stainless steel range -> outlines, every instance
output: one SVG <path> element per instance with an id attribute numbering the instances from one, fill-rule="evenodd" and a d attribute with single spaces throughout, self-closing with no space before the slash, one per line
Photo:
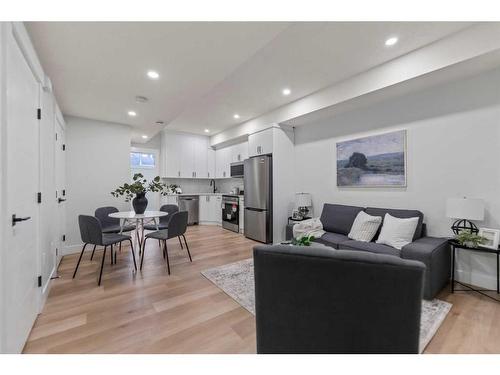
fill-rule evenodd
<path id="1" fill-rule="evenodd" d="M 239 197 L 235 195 L 222 195 L 222 227 L 229 230 L 239 233 Z"/>

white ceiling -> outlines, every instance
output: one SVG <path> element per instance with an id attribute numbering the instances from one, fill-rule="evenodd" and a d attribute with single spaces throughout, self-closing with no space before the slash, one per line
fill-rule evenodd
<path id="1" fill-rule="evenodd" d="M 436 22 L 432 23 L 369 22 L 347 23 L 334 22 L 270 23 L 265 22 L 203 23 L 138 23 L 41 22 L 26 24 L 43 66 L 53 83 L 58 101 L 64 114 L 128 124 L 134 127 L 133 141 L 143 141 L 141 134 L 152 136 L 162 129 L 154 123 L 160 119 L 171 129 L 203 134 L 206 127 L 213 134 L 258 116 L 465 28 L 469 23 Z M 149 68 L 160 72 L 160 79 L 154 82 L 145 76 Z M 392 47 L 386 47 L 383 42 L 392 35 L 399 37 L 399 43 Z M 135 103 L 136 94 L 148 97 L 149 103 Z M 281 90 L 287 86 L 293 91 L 290 96 L 282 96 Z M 133 119 L 127 115 L 127 110 L 135 110 L 139 115 Z M 234 112 L 241 116 L 237 121 L 233 117 Z"/>

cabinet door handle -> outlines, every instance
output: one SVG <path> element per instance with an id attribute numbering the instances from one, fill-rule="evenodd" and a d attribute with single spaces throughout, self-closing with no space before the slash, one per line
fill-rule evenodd
<path id="1" fill-rule="evenodd" d="M 178 175 L 180 178 L 181 173 L 182 172 L 178 171 Z"/>
<path id="2" fill-rule="evenodd" d="M 17 222 L 25 221 L 31 219 L 31 217 L 22 217 L 20 218 L 16 217 L 16 214 L 13 214 L 12 217 L 12 226 L 15 226 Z"/>
<path id="3" fill-rule="evenodd" d="M 242 155 L 238 154 L 237 159 L 239 161 L 241 161 L 241 156 Z"/>

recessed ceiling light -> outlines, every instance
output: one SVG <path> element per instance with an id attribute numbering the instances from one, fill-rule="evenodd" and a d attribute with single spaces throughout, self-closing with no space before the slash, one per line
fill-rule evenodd
<path id="1" fill-rule="evenodd" d="M 205 133 L 209 133 L 211 131 L 208 129 L 204 129 L 204 130 Z"/>
<path id="2" fill-rule="evenodd" d="M 142 135 L 142 136 L 143 139 L 147 139 L 149 137 L 146 135 Z"/>
<path id="3" fill-rule="evenodd" d="M 159 77 L 159 73 L 155 71 L 151 70 L 147 72 L 147 76 L 151 79 L 158 79 Z"/>
<path id="4" fill-rule="evenodd" d="M 387 46 L 391 46 L 395 45 L 398 41 L 398 38 L 396 37 L 392 37 L 388 38 L 385 42 L 386 47 Z"/>
<path id="5" fill-rule="evenodd" d="M 134 117 L 138 114 L 134 111 L 128 111 L 128 115 L 132 117 Z"/>
<path id="6" fill-rule="evenodd" d="M 286 88 L 282 90 L 282 94 L 286 96 L 290 95 L 291 91 L 289 88 Z"/>
<path id="7" fill-rule="evenodd" d="M 238 114 L 234 114 L 233 117 L 235 119 L 239 119 L 240 117 L 240 115 Z"/>

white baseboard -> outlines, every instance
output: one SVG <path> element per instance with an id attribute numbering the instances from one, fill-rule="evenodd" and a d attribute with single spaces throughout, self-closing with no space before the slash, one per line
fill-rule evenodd
<path id="1" fill-rule="evenodd" d="M 221 226 L 221 224 L 216 222 L 208 222 L 200 221 L 199 225 L 217 226 Z"/>
<path id="2" fill-rule="evenodd" d="M 82 246 L 83 248 L 83 243 L 80 244 L 70 245 L 64 247 L 62 251 L 62 256 L 73 254 L 81 252 Z"/>

